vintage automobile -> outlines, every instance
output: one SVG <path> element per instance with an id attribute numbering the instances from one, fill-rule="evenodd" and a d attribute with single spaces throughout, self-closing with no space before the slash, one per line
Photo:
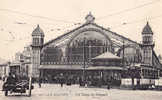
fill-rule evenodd
<path id="1" fill-rule="evenodd" d="M 10 94 L 15 93 L 22 93 L 20 94 L 25 93 L 27 93 L 27 96 L 31 96 L 31 90 L 35 88 L 34 87 L 32 84 L 32 78 L 30 77 L 31 78 L 21 79 L 20 80 L 16 82 L 11 84 L 12 83 L 9 83 L 5 82 L 3 86 L 3 89 L 5 96 L 8 96 L 9 92 Z"/>

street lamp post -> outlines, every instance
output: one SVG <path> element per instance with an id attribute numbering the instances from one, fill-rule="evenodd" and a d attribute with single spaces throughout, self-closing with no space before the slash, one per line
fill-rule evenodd
<path id="1" fill-rule="evenodd" d="M 83 79 L 85 85 L 85 38 L 84 36 L 83 45 Z"/>
<path id="2" fill-rule="evenodd" d="M 124 52 L 125 47 L 124 42 L 123 40 L 123 57 L 122 62 L 124 68 L 125 65 L 124 60 L 125 50 Z"/>

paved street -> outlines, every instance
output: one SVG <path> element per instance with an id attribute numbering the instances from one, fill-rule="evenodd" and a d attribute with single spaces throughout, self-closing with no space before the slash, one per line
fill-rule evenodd
<path id="1" fill-rule="evenodd" d="M 134 90 L 126 90 L 112 89 L 108 90 L 103 88 L 84 88 L 80 87 L 77 85 L 68 86 L 64 85 L 62 88 L 60 85 L 54 84 L 43 84 L 41 88 L 38 87 L 38 84 L 34 84 L 35 88 L 32 92 L 32 96 L 30 97 L 24 96 L 26 95 L 20 96 L 19 96 L 15 94 L 17 96 L 11 96 L 5 97 L 3 92 L 1 90 L 0 93 L 0 100 L 37 100 L 47 100 L 48 97 L 48 100 L 53 100 L 57 98 L 57 100 L 89 100 L 87 99 L 96 100 L 161 100 L 162 98 L 162 91 L 153 91 L 149 90 L 145 91 L 138 90 L 132 91 Z"/>

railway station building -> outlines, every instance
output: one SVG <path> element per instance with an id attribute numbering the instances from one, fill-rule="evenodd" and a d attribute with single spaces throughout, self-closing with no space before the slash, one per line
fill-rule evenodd
<path id="1" fill-rule="evenodd" d="M 62 75 L 67 79 L 72 78 L 70 79 L 77 80 L 81 78 L 88 80 L 95 79 L 99 78 L 106 82 L 107 79 L 111 77 L 113 80 L 118 81 L 117 84 L 122 84 L 122 80 L 130 78 L 141 79 L 146 79 L 150 81 L 153 81 L 161 76 L 162 76 L 162 68 L 159 60 L 154 50 L 153 34 L 154 34 L 148 22 L 147 22 L 142 31 L 139 35 L 142 35 L 142 43 L 138 43 L 130 39 L 110 30 L 103 27 L 95 23 L 95 18 L 90 12 L 85 18 L 85 23 L 74 29 L 64 34 L 45 43 L 44 42 L 44 38 L 45 34 L 38 24 L 32 33 L 32 45 L 31 43 L 32 53 L 31 57 L 32 75 L 34 77 L 41 77 L 51 82 L 57 82 L 57 78 Z M 130 73 L 135 72 L 132 74 Z"/>

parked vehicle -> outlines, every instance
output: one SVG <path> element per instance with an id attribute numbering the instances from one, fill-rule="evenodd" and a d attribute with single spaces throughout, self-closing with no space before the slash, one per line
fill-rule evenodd
<path id="1" fill-rule="evenodd" d="M 20 94 L 24 93 L 27 93 L 28 96 L 31 96 L 31 90 L 35 88 L 34 87 L 32 84 L 32 78 L 30 77 L 31 78 L 21 79 L 15 82 L 9 83 L 11 82 L 5 82 L 3 86 L 4 95 L 7 96 L 8 96 L 9 92 L 10 94 L 15 93 L 22 93 Z M 28 89 L 28 94 L 27 92 Z"/>

